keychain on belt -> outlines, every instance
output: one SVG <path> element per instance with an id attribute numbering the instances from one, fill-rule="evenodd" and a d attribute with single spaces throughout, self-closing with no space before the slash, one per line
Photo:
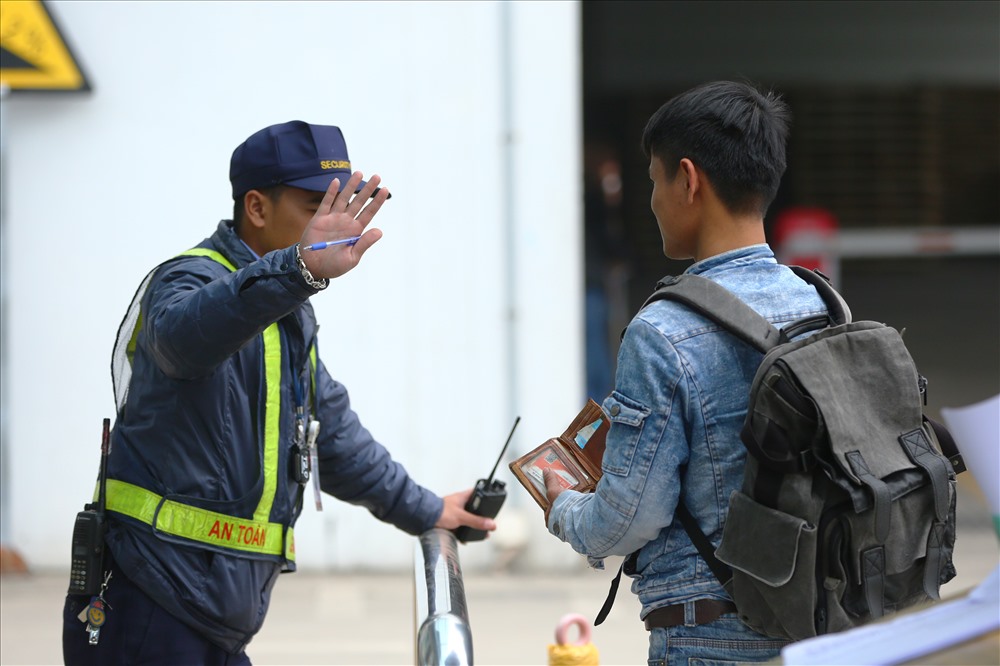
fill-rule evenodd
<path id="1" fill-rule="evenodd" d="M 89 605 L 78 615 L 78 619 L 82 622 L 86 623 L 86 630 L 88 634 L 88 641 L 89 645 L 97 645 L 99 640 L 100 631 L 107 618 L 107 611 L 112 607 L 105 601 L 104 597 L 112 572 L 108 571 L 97 595 L 91 598 Z"/>

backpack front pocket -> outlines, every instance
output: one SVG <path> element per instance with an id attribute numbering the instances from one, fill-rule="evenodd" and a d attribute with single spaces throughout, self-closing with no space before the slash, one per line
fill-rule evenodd
<path id="1" fill-rule="evenodd" d="M 759 504 L 744 493 L 737 491 L 731 495 L 728 516 L 720 545 L 716 552 L 718 559 L 731 567 L 733 571 L 731 595 L 740 600 L 739 611 L 741 619 L 754 630 L 774 636 L 782 635 L 796 640 L 816 635 L 813 615 L 817 599 L 807 593 L 814 587 L 811 580 L 815 573 L 817 527 L 798 517 Z M 761 556 L 766 547 L 767 557 Z"/>

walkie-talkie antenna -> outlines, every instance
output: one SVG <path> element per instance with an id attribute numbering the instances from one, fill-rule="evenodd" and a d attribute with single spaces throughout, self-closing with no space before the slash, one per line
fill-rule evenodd
<path id="1" fill-rule="evenodd" d="M 511 440 L 515 430 L 520 420 L 520 416 L 517 416 L 515 420 L 512 428 L 504 446 L 500 453 L 498 459 L 487 480 L 487 483 L 491 483 L 498 467 Z"/>
<path id="2" fill-rule="evenodd" d="M 110 419 L 106 417 L 103 421 L 103 427 L 101 449 L 101 457 L 98 504 L 98 510 L 102 515 L 105 511 L 106 501 L 107 462 L 110 444 Z"/>

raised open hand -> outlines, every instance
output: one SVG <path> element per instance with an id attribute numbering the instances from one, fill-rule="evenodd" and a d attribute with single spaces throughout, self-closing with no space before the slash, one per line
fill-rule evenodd
<path id="1" fill-rule="evenodd" d="M 373 175 L 359 192 L 354 193 L 363 177 L 362 172 L 353 172 L 343 190 L 339 190 L 339 179 L 334 179 L 323 198 L 316 213 L 309 222 L 300 240 L 300 253 L 307 268 L 315 278 L 337 278 L 357 266 L 365 252 L 382 237 L 382 232 L 375 228 L 365 230 L 389 195 L 388 189 L 382 188 L 372 197 L 380 182 L 379 175 Z M 335 241 L 356 236 L 361 236 L 355 244 L 343 244 L 312 251 L 301 249 L 316 243 Z"/>

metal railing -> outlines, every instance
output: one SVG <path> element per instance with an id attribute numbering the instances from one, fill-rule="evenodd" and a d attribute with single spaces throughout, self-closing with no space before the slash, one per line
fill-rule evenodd
<path id="1" fill-rule="evenodd" d="M 445 529 L 435 528 L 421 534 L 415 548 L 414 562 L 416 649 L 416 663 L 420 666 L 471 666 L 473 662 L 472 636 L 469 625 L 463 579 L 458 554 L 458 542 L 453 533 Z"/>

